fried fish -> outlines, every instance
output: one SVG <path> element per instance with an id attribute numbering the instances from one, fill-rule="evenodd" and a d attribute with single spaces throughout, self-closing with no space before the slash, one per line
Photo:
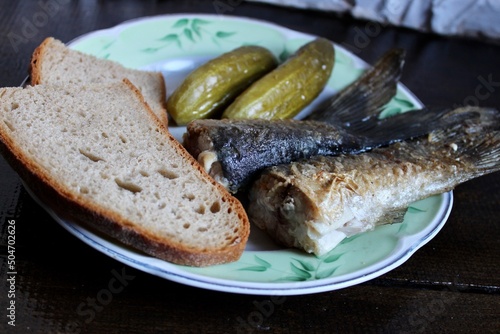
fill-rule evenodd
<path id="1" fill-rule="evenodd" d="M 263 229 L 280 244 L 301 249 L 319 256 L 328 252 L 345 238 L 372 229 L 376 226 L 401 221 L 409 205 L 415 201 L 451 190 L 458 185 L 471 179 L 500 170 L 500 113 L 496 110 L 471 107 L 455 109 L 452 114 L 456 115 L 465 114 L 470 115 L 461 122 L 444 129 L 433 131 L 429 135 L 409 141 L 405 141 L 357 155 L 342 155 L 334 157 L 316 157 L 303 161 L 271 167 L 264 170 L 249 192 L 249 217 L 254 224 Z"/>
<path id="2" fill-rule="evenodd" d="M 230 191 L 235 193 L 250 182 L 259 171 L 266 167 L 290 162 L 316 155 L 335 155 L 343 153 L 359 153 L 377 147 L 428 133 L 434 129 L 448 125 L 452 118 L 441 119 L 447 110 L 421 110 L 409 112 L 380 120 L 378 116 L 382 108 L 396 94 L 398 82 L 404 62 L 404 50 L 394 49 L 385 54 L 377 63 L 357 80 L 336 95 L 323 102 L 318 109 L 303 120 L 197 120 L 189 123 L 182 144 L 204 167 L 207 172 Z"/>
<path id="3" fill-rule="evenodd" d="M 449 109 L 424 109 L 408 112 L 374 122 L 368 122 L 364 128 L 360 128 L 356 131 L 339 124 L 330 124 L 316 121 L 282 120 L 271 121 L 267 120 L 205 120 L 195 121 L 189 124 L 187 134 L 184 138 L 184 145 L 211 176 L 233 193 L 246 186 L 263 168 L 307 158 L 318 155 L 332 156 L 342 154 L 356 154 L 399 141 L 423 135 L 435 129 L 446 127 L 460 121 L 466 114 L 449 116 Z"/>

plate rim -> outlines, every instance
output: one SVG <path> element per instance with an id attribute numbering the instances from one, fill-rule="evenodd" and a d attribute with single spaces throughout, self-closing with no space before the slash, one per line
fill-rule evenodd
<path id="1" fill-rule="evenodd" d="M 223 292 L 258 295 L 274 295 L 278 296 L 310 294 L 336 290 L 363 283 L 387 273 L 405 262 L 419 249 L 430 241 L 443 227 L 451 212 L 453 204 L 453 195 L 452 191 L 440 194 L 442 200 L 434 216 L 425 228 L 428 232 L 412 243 L 410 247 L 405 247 L 401 254 L 389 255 L 362 270 L 372 269 L 362 275 L 352 278 L 340 279 L 344 276 L 357 276 L 352 273 L 313 281 L 276 283 L 232 280 L 179 270 L 168 270 L 169 268 L 176 269 L 180 267 L 165 261 L 167 268 L 162 268 L 149 263 L 142 262 L 128 255 L 129 250 L 117 246 L 122 252 L 106 247 L 106 243 L 117 245 L 112 242 L 88 230 L 82 225 L 62 219 L 49 207 L 39 200 L 23 182 L 24 187 L 33 199 L 48 212 L 53 219 L 71 234 L 98 251 L 122 263 L 144 272 L 178 283 L 199 288 Z M 282 26 L 262 19 L 243 16 L 199 13 L 175 13 L 146 16 L 126 20 L 113 26 L 88 32 L 72 39 L 66 43 L 70 47 L 75 43 L 93 35 L 118 31 L 128 26 L 150 20 L 154 20 L 182 18 L 205 18 L 237 21 L 241 20 L 264 25 L 268 27 L 306 38 L 313 38 L 318 36 Z M 420 99 L 402 83 L 398 81 L 398 89 L 402 90 L 419 108 L 424 106 Z M 364 66 L 371 66 L 343 46 L 329 40 L 332 44 L 341 49 L 351 57 Z M 391 253 L 400 247 L 401 238 Z M 155 260 L 162 261 L 147 255 L 143 255 Z M 336 282 L 331 282 L 333 278 Z"/>
<path id="2" fill-rule="evenodd" d="M 344 276 L 356 276 L 352 273 L 339 276 L 333 278 L 317 280 L 306 282 L 293 282 L 279 283 L 240 281 L 201 275 L 187 271 L 182 271 L 181 266 L 154 258 L 146 254 L 135 254 L 131 251 L 86 229 L 83 225 L 62 219 L 33 193 L 23 181 L 24 188 L 37 204 L 41 206 L 58 224 L 75 237 L 94 249 L 111 258 L 136 269 L 170 281 L 190 286 L 214 291 L 245 294 L 282 296 L 311 294 L 337 290 L 364 283 L 380 276 L 398 267 L 405 262 L 419 249 L 432 240 L 444 226 L 452 210 L 454 198 L 452 191 L 438 195 L 444 200 L 432 221 L 438 223 L 396 258 L 390 259 L 386 258 L 368 267 L 373 269 L 355 278 L 338 279 Z M 169 268 L 163 268 L 135 259 L 127 253 L 150 258 L 167 266 Z M 108 247 L 106 242 L 118 248 L 121 252 Z M 384 266 L 382 262 L 391 262 Z M 328 281 L 333 280 L 339 280 L 334 283 Z M 286 287 L 278 287 L 280 284 Z"/>

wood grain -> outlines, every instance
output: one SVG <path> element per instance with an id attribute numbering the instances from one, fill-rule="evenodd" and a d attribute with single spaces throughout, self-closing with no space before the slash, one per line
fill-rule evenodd
<path id="1" fill-rule="evenodd" d="M 312 295 L 283 297 L 228 294 L 189 287 L 161 279 L 126 266 L 95 251 L 66 232 L 27 195 L 15 173 L 0 158 L 0 278 L 5 283 L 7 251 L 6 227 L 8 219 L 16 219 L 17 303 L 16 329 L 22 332 L 115 332 L 236 333 L 241 332 L 300 333 L 362 332 L 367 333 L 468 333 L 472 332 L 493 333 L 500 329 L 499 295 L 500 291 L 500 226 L 499 222 L 500 175 L 496 173 L 461 185 L 454 192 L 454 206 L 448 222 L 439 234 L 401 266 L 378 278 L 355 287 Z M 235 5 L 222 14 L 244 16 L 267 20 L 298 30 L 326 37 L 342 45 L 371 64 L 390 47 L 404 47 L 408 55 L 402 80 L 426 105 L 456 105 L 478 101 L 479 105 L 500 107 L 500 45 L 473 40 L 454 39 L 358 21 L 328 13 L 290 9 L 240 1 L 221 1 Z M 17 86 L 26 78 L 31 51 L 48 35 L 68 41 L 90 31 L 109 27 L 136 17 L 173 13 L 217 13 L 216 1 L 66 1 L 62 0 L 30 1 L 0 1 L 0 86 Z M 106 294 L 110 280 L 118 274 L 128 278 L 119 293 Z M 36 29 L 29 30 L 29 22 L 47 12 L 39 4 L 57 3 L 45 23 L 40 17 Z M 6 310 L 4 283 L 0 291 L 0 310 Z M 108 304 L 102 307 L 89 307 L 98 296 Z M 0 331 L 11 330 L 1 312 Z"/>

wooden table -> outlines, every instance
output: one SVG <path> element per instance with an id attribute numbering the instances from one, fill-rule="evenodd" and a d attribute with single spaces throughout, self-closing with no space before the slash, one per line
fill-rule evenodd
<path id="1" fill-rule="evenodd" d="M 454 192 L 454 206 L 447 223 L 438 235 L 401 266 L 380 277 L 359 285 L 339 290 L 309 295 L 282 297 L 232 294 L 201 289 L 174 283 L 126 266 L 92 249 L 62 229 L 24 190 L 17 175 L 0 158 L 0 256 L 2 288 L 0 292 L 0 332 L 39 333 L 44 332 L 233 333 L 237 332 L 308 333 L 356 332 L 369 333 L 423 332 L 445 333 L 500 333 L 500 209 L 500 173 L 489 175 L 459 186 Z M 397 46 L 407 49 L 407 61 L 402 80 L 425 104 L 442 105 L 478 104 L 500 108 L 500 45 L 478 41 L 448 38 L 370 23 L 357 21 L 327 13 L 290 9 L 240 1 L 71 1 L 63 0 L 17 1 L 0 0 L 0 86 L 19 86 L 26 76 L 31 52 L 46 36 L 53 36 L 66 42 L 84 33 L 113 26 L 125 20 L 144 16 L 174 13 L 214 13 L 243 16 L 272 21 L 289 28 L 326 37 L 346 47 L 371 64 L 389 48 Z M 16 260 L 15 291 L 15 327 L 8 325 L 9 290 L 10 284 L 7 265 L 9 224 L 15 220 Z M 122 277 L 123 288 L 113 294 L 105 305 L 93 305 L 97 294 L 108 288 L 109 283 L 117 274 Z"/>

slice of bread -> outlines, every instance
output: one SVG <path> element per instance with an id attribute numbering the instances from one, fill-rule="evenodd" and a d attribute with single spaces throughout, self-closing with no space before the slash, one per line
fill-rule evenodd
<path id="1" fill-rule="evenodd" d="M 241 203 L 204 172 L 200 166 L 157 119 L 135 86 L 126 79 L 119 83 L 81 86 L 69 85 L 60 86 L 44 85 L 0 89 L 0 151 L 36 196 L 63 218 L 87 224 L 125 243 L 156 257 L 178 264 L 194 266 L 204 266 L 234 261 L 242 255 L 249 233 L 249 222 Z"/>
<path id="2" fill-rule="evenodd" d="M 117 62 L 105 59 L 98 58 L 92 55 L 75 50 L 68 47 L 60 41 L 49 36 L 36 48 L 32 56 L 30 71 L 30 79 L 32 85 L 43 84 L 72 84 L 105 83 L 120 81 L 125 78 L 129 79 L 141 92 L 152 109 L 159 119 L 167 126 L 168 122 L 168 118 L 166 108 L 166 91 L 165 82 L 163 76 L 160 72 L 152 72 L 126 68 Z"/>

